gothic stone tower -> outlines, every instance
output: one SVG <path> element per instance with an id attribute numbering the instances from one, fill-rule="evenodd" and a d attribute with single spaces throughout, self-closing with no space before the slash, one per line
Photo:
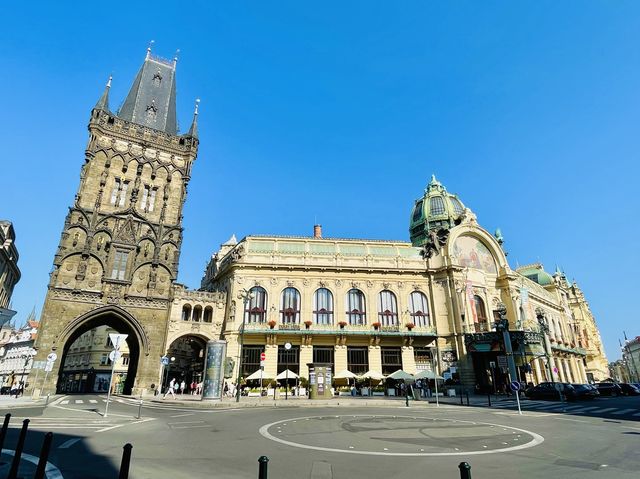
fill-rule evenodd
<path id="1" fill-rule="evenodd" d="M 75 200 L 66 217 L 58 249 L 55 255 L 36 346 L 38 351 L 36 360 L 44 360 L 51 351 L 58 356 L 42 393 L 53 392 L 69 346 L 83 333 L 97 326 L 107 325 L 128 336 L 127 342 L 130 352 L 130 367 L 124 387 L 125 393 L 146 391 L 159 380 L 160 358 L 164 350 L 172 289 L 177 277 L 182 234 L 182 213 L 192 166 L 197 154 L 197 105 L 191 127 L 186 134 L 178 135 L 176 116 L 176 59 L 169 61 L 153 56 L 149 50 L 119 113 L 112 113 L 109 108 L 110 79 L 102 96 L 92 111 L 88 127 L 89 139 Z"/>

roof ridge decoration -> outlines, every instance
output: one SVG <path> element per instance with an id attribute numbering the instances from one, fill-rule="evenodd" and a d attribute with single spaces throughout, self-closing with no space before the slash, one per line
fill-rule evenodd
<path id="1" fill-rule="evenodd" d="M 105 111 L 109 112 L 109 94 L 111 86 L 112 80 L 112 75 L 110 75 L 107 82 L 105 86 L 105 90 L 96 104 L 94 108 Z"/>

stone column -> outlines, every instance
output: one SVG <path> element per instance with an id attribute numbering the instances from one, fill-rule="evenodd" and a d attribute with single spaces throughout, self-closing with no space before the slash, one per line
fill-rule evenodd
<path id="1" fill-rule="evenodd" d="M 544 377 L 541 371 L 540 363 L 540 359 L 535 359 L 533 362 L 535 378 L 537 384 L 543 382 L 543 377 Z"/>
<path id="2" fill-rule="evenodd" d="M 342 345 L 336 345 L 334 351 L 334 356 L 335 370 L 334 375 L 337 373 L 347 369 L 348 362 L 347 361 L 347 347 Z"/>
<path id="3" fill-rule="evenodd" d="M 300 345 L 300 355 L 299 375 L 308 379 L 309 377 L 307 364 L 313 362 L 313 345 Z"/>
<path id="4" fill-rule="evenodd" d="M 368 353 L 369 369 L 370 370 L 381 372 L 382 370 L 381 350 L 379 346 L 370 345 L 368 349 Z"/>
<path id="5" fill-rule="evenodd" d="M 266 344 L 265 347 L 265 369 L 264 373 L 265 377 L 272 379 L 276 377 L 277 373 L 278 361 L 278 344 Z"/>
<path id="6" fill-rule="evenodd" d="M 407 372 L 411 374 L 415 374 L 417 372 L 415 360 L 414 350 L 413 346 L 402 346 L 402 369 Z"/>
<path id="7" fill-rule="evenodd" d="M 560 380 L 560 382 L 567 382 L 565 375 L 563 364 L 563 359 L 558 357 L 555 361 L 556 367 L 558 370 L 558 376 Z"/>

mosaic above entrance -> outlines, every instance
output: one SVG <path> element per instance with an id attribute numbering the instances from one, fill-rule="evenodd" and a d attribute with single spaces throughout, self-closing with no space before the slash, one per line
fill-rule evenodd
<path id="1" fill-rule="evenodd" d="M 464 235 L 457 238 L 454 244 L 453 251 L 458 260 L 459 264 L 466 267 L 483 270 L 488 273 L 497 274 L 497 270 L 493 256 L 485 245 L 473 236 Z"/>

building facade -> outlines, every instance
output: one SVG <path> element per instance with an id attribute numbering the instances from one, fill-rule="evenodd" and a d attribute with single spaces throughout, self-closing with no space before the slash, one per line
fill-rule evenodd
<path id="1" fill-rule="evenodd" d="M 29 386 L 27 380 L 32 369 L 35 353 L 34 344 L 37 336 L 39 324 L 35 319 L 35 313 L 33 312 L 26 321 L 25 325 L 19 328 L 8 328 L 3 331 L 0 340 L 0 385 L 2 386 L 1 393 L 8 393 L 12 386 L 18 385 L 22 382 L 25 388 Z"/>
<path id="2" fill-rule="evenodd" d="M 0 326 L 9 321 L 16 313 L 16 312 L 9 309 L 12 294 L 15 286 L 20 279 L 21 273 L 18 267 L 18 261 L 19 257 L 17 249 L 15 245 L 15 232 L 11 222 L 4 220 L 0 220 Z"/>
<path id="3" fill-rule="evenodd" d="M 584 382 L 606 375 L 606 361 L 595 322 L 581 291 L 560 272 L 550 275 L 538 264 L 512 270 L 507 261 L 501 233 L 490 234 L 478 222 L 472 211 L 433 177 L 410 211 L 409 242 L 324 238 L 318 225 L 311 237 L 249 236 L 238 242 L 234 236 L 211 257 L 198 292 L 176 283 L 182 236 L 182 211 L 192 167 L 198 152 L 197 107 L 188 133 L 177 133 L 175 61 L 162 60 L 148 52 L 121 110 L 115 113 L 109 109 L 110 82 L 90 114 L 88 143 L 76 196 L 65 220 L 42 314 L 36 360 L 42 361 L 53 351 L 58 357 L 43 391 L 103 390 L 98 377 L 107 366 L 103 360 L 109 348 L 105 336 L 107 328 L 127 335 L 127 364 L 117 364 L 124 394 L 148 393 L 174 377 L 188 383 L 202 381 L 206 341 L 221 339 L 228 341 L 227 355 L 234 367 L 233 376 L 246 377 L 259 369 L 261 354 L 265 355 L 265 376 L 273 377 L 287 368 L 308 379 L 308 363 L 330 364 L 335 371 L 391 373 L 401 369 L 411 373 L 428 369 L 447 376 L 451 382 L 481 391 L 499 390 L 510 380 Z"/>

